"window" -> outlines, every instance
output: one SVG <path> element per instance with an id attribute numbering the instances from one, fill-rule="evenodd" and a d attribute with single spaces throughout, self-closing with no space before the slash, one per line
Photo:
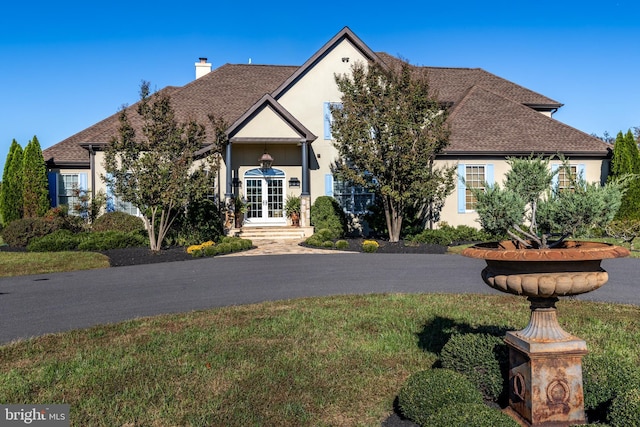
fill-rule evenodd
<path id="1" fill-rule="evenodd" d="M 335 180 L 333 184 L 333 195 L 345 212 L 353 214 L 362 214 L 366 213 L 368 209 L 375 202 L 375 194 L 365 187 L 359 186 L 346 181 Z"/>
<path id="2" fill-rule="evenodd" d="M 69 213 L 77 213 L 77 207 L 79 200 L 77 191 L 80 187 L 79 176 L 78 174 L 58 174 L 58 205 L 66 205 Z"/>
<path id="3" fill-rule="evenodd" d="M 573 191 L 577 179 L 584 178 L 585 168 L 585 164 L 570 164 L 567 169 L 561 165 L 556 164 L 552 166 L 552 172 L 558 172 L 554 175 L 553 182 L 553 188 L 559 191 L 567 191 L 565 190 Z"/>
<path id="4" fill-rule="evenodd" d="M 131 202 L 127 202 L 122 200 L 114 194 L 113 189 L 111 185 L 107 184 L 106 205 L 106 212 L 122 212 L 127 213 L 131 215 L 138 216 L 139 212 L 138 208 L 134 206 Z M 109 180 L 112 176 L 111 174 L 106 174 Z"/>
<path id="5" fill-rule="evenodd" d="M 466 180 L 465 198 L 466 210 L 474 210 L 477 201 L 471 189 L 484 189 L 485 177 L 485 167 L 483 166 L 468 165 L 465 172 Z"/>
<path id="6" fill-rule="evenodd" d="M 458 164 L 458 213 L 465 213 L 474 210 L 477 201 L 473 195 L 471 189 L 474 188 L 484 189 L 486 184 L 492 185 L 494 181 L 492 164 L 479 165 L 475 164 Z"/>
<path id="7" fill-rule="evenodd" d="M 331 140 L 332 138 L 331 130 L 331 126 L 333 122 L 333 117 L 331 112 L 331 108 L 341 107 L 343 103 L 335 102 L 324 102 L 323 110 L 324 120 L 324 140 Z"/>

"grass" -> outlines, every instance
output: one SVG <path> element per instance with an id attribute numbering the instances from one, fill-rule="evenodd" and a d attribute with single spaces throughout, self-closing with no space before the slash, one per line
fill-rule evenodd
<path id="1" fill-rule="evenodd" d="M 9 277 L 33 274 L 43 274 L 50 273 L 92 269 L 109 267 L 109 259 L 105 255 L 89 252 L 44 252 L 40 253 L 16 252 L 0 252 L 0 277 Z"/>
<path id="2" fill-rule="evenodd" d="M 66 403 L 71 406 L 71 421 L 74 426 L 144 425 L 149 426 L 186 425 L 239 426 L 258 425 L 301 426 L 376 426 L 391 413 L 394 400 L 402 384 L 411 373 L 431 367 L 443 345 L 454 331 L 500 331 L 523 328 L 528 321 L 529 309 L 526 299 L 509 296 L 445 295 L 424 294 L 417 295 L 388 294 L 291 300 L 148 318 L 37 338 L 0 347 L 0 402 Z M 559 305 L 559 318 L 566 330 L 587 340 L 591 354 L 612 353 L 639 364 L 640 332 L 637 328 L 640 307 L 584 302 L 564 298 Z"/>

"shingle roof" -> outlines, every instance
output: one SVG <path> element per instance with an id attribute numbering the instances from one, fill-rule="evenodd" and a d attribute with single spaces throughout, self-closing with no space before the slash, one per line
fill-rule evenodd
<path id="1" fill-rule="evenodd" d="M 211 114 L 224 118 L 230 125 L 266 94 L 273 91 L 294 72 L 300 67 L 293 66 L 239 65 L 226 64 L 206 75 L 182 87 L 169 87 L 164 89 L 170 96 L 177 120 L 182 121 L 193 119 L 207 127 L 207 135 L 214 135 L 207 115 Z M 107 144 L 116 134 L 119 126 L 118 113 L 113 115 L 43 151 L 45 161 L 52 159 L 57 165 L 89 162 L 89 154 L 79 144 Z M 137 115 L 133 114 L 129 116 L 133 124 L 136 124 Z M 129 109 L 136 108 L 134 103 Z"/>
<path id="2" fill-rule="evenodd" d="M 449 120 L 452 132 L 446 153 L 451 155 L 465 153 L 492 155 L 505 153 L 558 152 L 605 156 L 609 147 L 597 139 L 542 114 L 531 108 L 550 111 L 563 106 L 559 102 L 478 68 L 418 67 L 427 71 L 431 86 L 442 102 L 452 105 Z M 381 61 L 388 66 L 398 66 L 403 61 L 385 53 L 374 53 L 346 27 L 301 66 L 247 65 L 224 65 L 182 87 L 169 87 L 162 89 L 170 95 L 178 121 L 193 119 L 207 127 L 207 135 L 213 135 L 208 116 L 212 114 L 223 118 L 231 125 L 246 113 L 266 95 L 277 95 L 286 89 L 322 56 L 325 50 L 330 49 L 346 37 L 360 49 L 366 57 Z M 88 167 L 89 154 L 80 144 L 106 144 L 116 135 L 119 124 L 117 113 L 43 151 L 45 160 L 51 160 L 59 165 L 84 163 Z M 130 117 L 134 127 L 139 119 L 133 113 Z"/>
<path id="3" fill-rule="evenodd" d="M 448 119 L 451 131 L 449 145 L 445 150 L 445 154 L 460 154 L 509 155 L 539 153 L 553 154 L 561 152 L 567 155 L 603 156 L 607 154 L 609 146 L 600 140 L 527 107 L 477 85 L 469 89 L 459 102 L 455 104 Z"/>

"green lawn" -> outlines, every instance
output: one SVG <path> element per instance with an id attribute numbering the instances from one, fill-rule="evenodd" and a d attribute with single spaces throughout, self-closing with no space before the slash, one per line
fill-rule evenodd
<path id="1" fill-rule="evenodd" d="M 146 425 L 150 426 L 189 425 L 241 426 L 254 425 L 300 426 L 304 425 L 379 426 L 392 410 L 394 400 L 402 384 L 411 373 L 431 367 L 451 332 L 520 329 L 528 322 L 529 312 L 527 299 L 510 296 L 440 295 L 409 295 L 392 294 L 300 299 L 149 318 L 37 338 L 0 347 L 0 402 L 66 403 L 71 406 L 71 419 L 74 426 Z M 637 327 L 640 307 L 584 302 L 564 298 L 558 305 L 560 321 L 566 329 L 587 341 L 591 354 L 613 353 L 624 359 L 639 363 L 640 333 Z"/>

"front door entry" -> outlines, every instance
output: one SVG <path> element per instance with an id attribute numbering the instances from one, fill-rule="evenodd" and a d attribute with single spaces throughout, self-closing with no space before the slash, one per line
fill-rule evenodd
<path id="1" fill-rule="evenodd" d="M 264 171 L 260 169 L 253 169 L 245 174 L 244 184 L 247 203 L 246 221 L 248 224 L 257 225 L 263 224 L 267 225 L 286 224 L 286 218 L 284 214 L 284 173 L 276 169 L 271 169 Z"/>

